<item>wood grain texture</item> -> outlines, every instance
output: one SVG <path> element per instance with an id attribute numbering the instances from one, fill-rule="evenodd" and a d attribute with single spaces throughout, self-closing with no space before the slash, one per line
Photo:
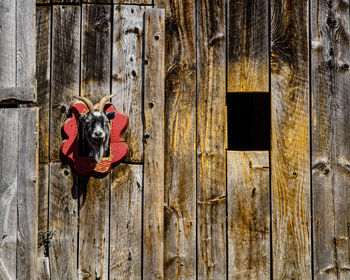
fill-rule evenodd
<path id="1" fill-rule="evenodd" d="M 165 86 L 165 191 L 164 202 L 166 206 L 164 216 L 164 279 L 196 279 L 196 153 L 195 148 L 196 114 L 196 16 L 195 1 L 176 1 L 157 1 L 157 7 L 162 7 L 166 9 L 165 60 L 166 69 Z"/>
<path id="2" fill-rule="evenodd" d="M 62 141 L 61 134 L 61 125 L 66 121 L 68 112 L 70 105 L 74 99 L 73 95 L 79 95 L 80 50 L 80 21 L 81 11 L 80 7 L 74 6 L 54 6 L 53 10 L 52 59 L 51 97 L 50 120 L 50 161 L 60 161 L 59 150 Z"/>
<path id="3" fill-rule="evenodd" d="M 49 166 L 49 132 L 50 90 L 50 72 L 51 24 L 51 8 L 49 7 L 38 6 L 36 9 L 36 26 L 37 30 L 36 63 L 37 95 L 37 103 L 39 107 L 39 160 L 40 164 L 39 168 L 38 189 L 38 243 L 42 242 L 47 237 L 44 233 L 48 228 L 48 210 Z M 37 265 L 38 273 L 38 279 L 46 280 L 50 279 L 49 259 L 45 254 L 45 246 L 39 246 L 38 251 Z"/>
<path id="4" fill-rule="evenodd" d="M 84 4 L 82 7 L 82 43 L 81 66 L 81 95 L 90 99 L 94 104 L 99 102 L 102 97 L 110 94 L 110 62 L 111 30 L 111 5 L 106 5 Z"/>
<path id="5" fill-rule="evenodd" d="M 37 272 L 38 222 L 38 172 L 39 168 L 38 161 L 38 138 L 39 140 L 38 108 L 25 108 L 19 109 L 19 120 L 18 127 L 19 139 L 18 162 L 18 173 L 17 204 L 17 222 L 18 226 L 17 231 L 17 245 L 16 252 L 17 260 L 16 279 L 37 279 Z"/>
<path id="6" fill-rule="evenodd" d="M 306 280 L 311 279 L 311 230 L 310 174 L 309 96 L 309 65 L 308 42 L 308 1 L 273 1 L 271 3 L 272 60 L 271 65 L 271 113 L 271 173 L 272 207 L 273 279 L 301 279 Z"/>
<path id="7" fill-rule="evenodd" d="M 36 93 L 35 95 L 36 89 L 33 87 L 10 87 L 8 88 L 0 88 L 0 102 L 13 103 L 30 102 L 34 100 L 36 95 Z"/>
<path id="8" fill-rule="evenodd" d="M 37 273 L 36 267 L 37 249 L 37 189 L 38 155 L 37 151 L 38 129 L 37 125 L 38 117 L 38 112 L 37 108 L 5 109 L 0 110 L 0 148 L 1 152 L 0 161 L 0 172 L 1 176 L 0 185 L 0 201 L 2 212 L 0 218 L 1 237 L 0 256 L 0 274 L 3 279 L 36 279 Z"/>
<path id="9" fill-rule="evenodd" d="M 145 126 L 144 159 L 144 193 L 143 216 L 143 277 L 146 279 L 164 279 L 163 270 L 164 224 L 164 122 L 164 84 L 158 81 L 164 81 L 164 54 L 165 32 L 164 27 L 165 15 L 164 10 L 160 9 L 147 8 L 145 15 L 145 73 L 144 110 Z"/>
<path id="10" fill-rule="evenodd" d="M 38 187 L 38 244 L 43 244 L 38 247 L 37 267 L 38 273 L 38 279 L 43 280 L 49 280 L 50 276 L 49 259 L 45 251 L 46 249 L 43 242 L 47 236 L 45 233 L 49 226 L 48 216 L 49 198 L 48 196 L 49 192 L 49 174 L 50 170 L 49 163 L 43 163 L 39 164 Z M 39 149 L 40 147 L 40 138 L 39 140 Z M 40 110 L 39 112 L 39 120 L 40 118 Z M 39 162 L 40 160 L 40 152 L 39 154 Z"/>
<path id="11" fill-rule="evenodd" d="M 16 56 L 16 87 L 30 87 L 35 89 L 34 93 L 36 93 L 36 52 L 35 54 L 36 44 L 36 11 L 35 0 L 16 0 L 16 45 L 17 49 Z M 36 94 L 35 94 L 32 101 L 36 101 Z"/>
<path id="12" fill-rule="evenodd" d="M 0 21 L 0 50 L 1 48 L 0 57 L 0 88 L 5 87 L 16 87 L 16 1 L 10 0 L 5 0 L 1 2 Z"/>
<path id="13" fill-rule="evenodd" d="M 87 188 L 86 193 L 86 199 L 82 197 L 80 202 L 79 233 L 79 275 L 84 279 L 107 279 L 108 273 L 109 219 L 109 201 L 110 197 L 109 192 L 109 176 L 102 179 L 91 178 L 87 186 L 83 186 L 80 182 L 80 189 L 85 192 L 84 188 Z"/>
<path id="14" fill-rule="evenodd" d="M 78 223 L 78 208 L 77 195 L 78 186 L 74 184 L 73 175 L 70 169 L 69 165 L 63 164 L 58 162 L 50 163 L 50 178 L 49 195 L 50 199 L 49 204 L 49 227 L 56 231 L 52 239 L 52 244 L 49 251 L 51 279 L 70 279 L 74 280 L 78 279 L 77 261 L 78 247 L 77 249 Z"/>
<path id="15" fill-rule="evenodd" d="M 143 140 L 142 105 L 142 63 L 143 17 L 145 8 L 141 6 L 124 5 L 116 5 L 114 9 L 113 38 L 113 67 L 112 71 L 113 75 L 112 88 L 112 92 L 117 95 L 112 101 L 118 111 L 128 116 L 129 120 L 129 127 L 123 135 L 123 137 L 128 145 L 129 151 L 128 157 L 125 160 L 129 162 L 137 162 L 139 163 L 143 161 Z"/>
<path id="16" fill-rule="evenodd" d="M 226 182 L 225 169 L 226 171 L 225 132 L 226 123 L 225 104 L 226 87 L 225 82 L 226 55 L 225 36 L 225 1 L 200 0 L 197 7 L 197 113 L 197 217 L 198 279 L 226 279 L 226 273 Z"/>
<path id="17" fill-rule="evenodd" d="M 233 279 L 242 280 L 247 279 L 266 280 L 270 279 L 270 205 L 269 182 L 269 155 L 268 151 L 251 151 L 247 152 L 235 151 L 227 151 L 227 163 L 228 229 L 228 279 Z"/>
<path id="18" fill-rule="evenodd" d="M 228 5 L 228 21 L 227 25 L 228 31 L 228 42 L 227 89 L 230 92 L 269 92 L 269 45 L 268 26 L 269 22 L 268 13 L 268 1 L 262 0 L 253 0 L 249 1 L 241 0 L 229 0 Z"/>
<path id="19" fill-rule="evenodd" d="M 312 165 L 313 169 L 312 178 L 314 229 L 313 233 L 314 243 L 314 250 L 315 280 L 346 279 L 350 278 L 349 265 L 350 252 L 349 227 L 350 196 L 348 192 L 349 186 L 350 133 L 348 127 L 350 127 L 350 114 L 349 109 L 350 101 L 348 90 L 350 84 L 349 73 L 350 52 L 348 47 L 349 41 L 349 21 L 348 4 L 341 1 L 311 1 L 312 45 L 312 125 Z"/>
<path id="20" fill-rule="evenodd" d="M 110 279 L 141 279 L 141 275 L 142 227 L 142 199 L 143 169 L 142 165 L 122 164 L 113 169 L 112 173 L 111 204 L 110 237 Z"/>
<path id="21" fill-rule="evenodd" d="M 1 50 L 0 57 L 0 88 L 13 88 L 0 94 L 6 98 L 0 98 L 1 101 L 11 98 L 23 101 L 36 101 L 35 57 L 35 52 L 36 38 L 35 34 L 36 30 L 35 25 L 35 0 L 24 1 L 26 0 L 10 1 L 6 0 L 1 3 L 0 22 L 1 29 L 0 32 L 0 46 Z M 21 90 L 15 91 L 12 89 L 20 86 Z M 30 93 L 22 88 L 31 89 Z"/>
<path id="22" fill-rule="evenodd" d="M 50 65 L 51 31 L 51 7 L 38 6 L 36 10 L 37 43 L 36 54 L 36 68 L 37 90 L 37 103 L 40 109 L 39 114 L 40 121 L 39 124 L 40 129 L 39 130 L 39 163 L 45 163 L 49 162 L 49 131 L 50 89 Z"/>
<path id="23" fill-rule="evenodd" d="M 80 189 L 83 193 L 86 192 L 86 199 L 82 198 L 80 202 L 79 237 L 79 273 L 83 278 L 98 279 L 108 279 L 109 223 L 110 177 L 108 174 L 104 179 L 94 178 L 90 178 L 87 186 L 85 185 L 84 180 L 80 180 Z M 110 94 L 110 74 L 111 20 L 112 10 L 110 5 L 82 5 L 82 30 L 81 85 L 81 95 L 89 98 L 94 103 L 99 102 L 102 97 Z"/>
<path id="24" fill-rule="evenodd" d="M 132 4 L 145 5 L 149 5 L 153 4 L 153 0 L 114 0 L 114 3 L 117 4 Z"/>
<path id="25" fill-rule="evenodd" d="M 0 207 L 2 210 L 0 213 L 0 234 L 1 238 L 0 247 L 0 275 L 4 280 L 12 279 L 16 279 L 16 269 L 17 263 L 16 256 L 18 220 L 17 206 L 18 192 L 18 161 L 12 159 L 17 159 L 19 151 L 19 133 L 18 129 L 19 117 L 19 110 L 15 109 L 1 109 L 0 112 L 0 181 Z M 12 143 L 12 145 L 8 145 L 8 143 Z"/>

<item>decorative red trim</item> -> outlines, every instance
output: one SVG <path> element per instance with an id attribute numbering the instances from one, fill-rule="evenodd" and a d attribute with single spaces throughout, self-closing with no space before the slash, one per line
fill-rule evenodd
<path id="1" fill-rule="evenodd" d="M 71 106 L 70 110 L 72 117 L 68 119 L 62 127 L 62 133 L 63 141 L 60 150 L 63 156 L 70 161 L 73 170 L 80 176 L 86 176 L 96 174 L 105 174 L 110 172 L 112 167 L 121 161 L 128 153 L 128 147 L 124 140 L 121 136 L 127 127 L 128 125 L 128 117 L 123 114 L 117 112 L 112 103 L 107 103 L 104 107 L 104 112 L 116 112 L 115 118 L 111 120 L 110 154 L 110 157 L 105 157 L 97 164 L 94 158 L 86 157 L 82 157 L 78 155 L 78 119 L 79 115 L 89 112 L 88 107 L 82 102 L 77 102 Z"/>

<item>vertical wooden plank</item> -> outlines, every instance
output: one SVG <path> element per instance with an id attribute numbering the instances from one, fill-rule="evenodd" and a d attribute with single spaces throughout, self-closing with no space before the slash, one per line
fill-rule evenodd
<path id="1" fill-rule="evenodd" d="M 165 77 L 164 68 L 164 47 L 165 39 L 164 26 L 165 14 L 163 9 L 157 9 L 147 8 L 145 15 L 145 76 L 144 107 L 145 121 L 144 164 L 144 194 L 143 217 L 143 275 L 144 279 L 163 279 L 163 258 L 164 236 L 164 134 L 164 83 L 158 81 L 164 81 Z"/>
<path id="2" fill-rule="evenodd" d="M 149 5 L 153 4 L 152 1 L 154 0 L 114 0 L 114 3 L 117 4 L 132 4 L 145 5 Z"/>
<path id="3" fill-rule="evenodd" d="M 129 127 L 123 135 L 123 137 L 128 145 L 129 149 L 129 156 L 124 160 L 139 163 L 143 161 L 143 145 L 142 100 L 142 49 L 143 27 L 143 16 L 145 8 L 141 6 L 116 5 L 114 9 L 113 38 L 113 47 L 112 92 L 118 95 L 113 99 L 113 103 L 118 111 L 127 115 L 129 119 Z"/>
<path id="4" fill-rule="evenodd" d="M 268 151 L 251 151 L 247 152 L 235 151 L 227 151 L 227 169 L 228 223 L 228 279 L 235 279 L 239 280 L 252 279 L 270 279 L 270 205 L 269 182 L 269 155 Z"/>
<path id="5" fill-rule="evenodd" d="M 61 126 L 66 120 L 69 107 L 74 98 L 73 95 L 79 95 L 80 49 L 80 7 L 76 6 L 53 6 L 53 27 L 52 42 L 53 46 L 52 51 L 52 68 L 51 91 L 51 108 L 50 143 L 50 161 L 60 161 L 59 150 L 62 141 L 61 134 Z"/>
<path id="6" fill-rule="evenodd" d="M 49 226 L 48 215 L 49 199 L 48 195 L 49 187 L 49 163 L 43 163 L 39 165 L 38 190 L 38 244 L 41 244 L 38 249 L 37 265 L 38 275 L 38 279 L 43 280 L 49 280 L 50 278 L 49 260 L 44 243 L 43 243 L 47 236 L 46 232 Z M 40 146 L 40 139 L 39 141 L 39 148 Z M 40 113 L 39 118 L 40 120 Z M 40 162 L 40 155 L 39 160 Z"/>
<path id="7" fill-rule="evenodd" d="M 166 21 L 165 48 L 166 55 L 165 100 L 165 155 L 165 193 L 164 246 L 164 279 L 196 279 L 196 153 L 195 149 L 196 115 L 196 12 L 195 1 L 171 0 L 173 1 L 157 1 L 157 6 L 166 8 Z"/>
<path id="8" fill-rule="evenodd" d="M 110 185 L 110 177 L 108 174 L 104 179 L 96 178 L 90 178 L 87 187 L 82 179 L 80 182 L 80 188 L 84 194 L 86 191 L 86 199 L 82 199 L 80 203 L 79 238 L 79 273 L 83 278 L 100 279 L 108 279 L 108 273 L 109 215 Z M 96 103 L 103 97 L 110 94 L 110 72 L 111 20 L 112 10 L 110 5 L 98 5 L 94 4 L 88 5 L 82 5 L 82 25 L 81 90 L 81 95 L 87 97 Z"/>
<path id="9" fill-rule="evenodd" d="M 61 125 L 66 120 L 69 107 L 73 99 L 72 96 L 79 94 L 80 59 L 80 26 L 81 8 L 77 6 L 53 6 L 52 57 L 51 100 L 50 117 L 51 121 L 50 128 L 50 174 L 49 196 L 50 198 L 49 205 L 49 227 L 57 231 L 53 237 L 49 255 L 50 259 L 50 271 L 52 279 L 78 279 L 77 266 L 77 251 L 78 213 L 77 192 L 78 186 L 73 186 L 73 176 L 68 165 L 61 165 L 59 155 L 59 148 L 62 140 L 61 135 Z"/>
<path id="10" fill-rule="evenodd" d="M 39 159 L 40 163 L 47 163 L 49 160 L 49 124 L 50 80 L 50 68 L 51 28 L 51 8 L 44 6 L 38 6 L 36 10 L 37 43 L 36 54 L 36 68 L 37 90 L 37 101 L 40 109 L 39 114 L 40 123 L 39 121 L 39 143 L 40 141 L 39 150 Z"/>
<path id="11" fill-rule="evenodd" d="M 51 23 L 51 7 L 39 6 L 36 9 L 36 26 L 37 30 L 36 63 L 37 95 L 37 100 L 39 108 L 39 159 L 40 167 L 39 165 L 38 196 L 38 243 L 42 241 L 47 237 L 44 233 L 48 227 L 48 210 L 49 162 L 49 131 L 50 89 L 50 73 Z M 38 248 L 38 278 L 42 280 L 50 279 L 49 272 L 49 260 L 47 256 L 45 256 L 45 245 Z"/>
<path id="12" fill-rule="evenodd" d="M 111 177 L 113 182 L 111 192 L 110 249 L 110 279 L 141 279 L 141 264 L 142 238 L 141 234 L 142 230 L 142 175 L 143 168 L 142 165 L 122 164 L 113 169 Z"/>
<path id="13" fill-rule="evenodd" d="M 35 10 L 36 12 L 35 0 L 16 0 L 16 42 L 17 48 L 16 57 L 17 59 L 16 64 L 16 87 L 28 87 L 33 88 L 34 94 L 36 89 L 36 76 L 35 78 L 36 70 L 36 56 L 34 51 L 36 46 L 36 24 Z M 33 100 L 36 101 L 36 94 Z"/>
<path id="14" fill-rule="evenodd" d="M 273 279 L 311 279 L 311 232 L 310 223 L 311 219 L 310 190 L 310 146 L 309 123 L 309 65 L 308 42 L 308 1 L 272 1 L 271 2 L 271 32 L 272 36 L 271 87 L 272 111 L 271 126 L 271 177 L 272 203 Z"/>
<path id="15" fill-rule="evenodd" d="M 17 219 L 18 215 L 17 211 L 18 183 L 18 164 L 19 142 L 18 144 L 19 136 L 18 126 L 19 118 L 19 111 L 16 109 L 0 109 L 0 166 L 0 207 L 2 210 L 0 213 L 0 234 L 1 238 L 0 255 L 0 276 L 4 279 L 16 279 L 16 268 L 17 264 L 16 257 L 17 235 Z"/>
<path id="16" fill-rule="evenodd" d="M 84 4 L 82 12 L 82 32 L 81 81 L 81 95 L 90 99 L 94 104 L 99 102 L 102 97 L 110 94 L 110 63 L 111 31 L 111 6 L 109 5 Z"/>
<path id="17" fill-rule="evenodd" d="M 18 127 L 19 136 L 18 167 L 18 183 L 17 202 L 18 222 L 17 237 L 17 248 L 16 252 L 17 258 L 17 262 L 16 279 L 37 279 L 37 252 L 38 240 L 37 236 L 38 222 L 38 171 L 39 167 L 38 163 L 38 140 L 39 136 L 38 131 L 39 127 L 38 108 L 23 108 L 19 110 L 19 120 Z"/>
<path id="18" fill-rule="evenodd" d="M 311 1 L 312 57 L 312 164 L 313 170 L 312 177 L 314 229 L 313 233 L 314 243 L 314 251 L 315 279 L 346 279 L 350 277 L 349 269 L 350 263 L 349 222 L 350 201 L 349 188 L 349 165 L 350 151 L 349 147 L 350 131 L 346 128 L 350 126 L 350 115 L 349 111 L 350 101 L 348 90 L 350 84 L 349 73 L 350 52 L 348 47 L 350 27 L 349 22 L 348 4 L 340 1 L 329 2 L 325 1 Z"/>
<path id="19" fill-rule="evenodd" d="M 77 266 L 77 254 L 78 216 L 77 189 L 78 191 L 78 186 L 74 184 L 73 177 L 69 165 L 63 164 L 59 162 L 50 163 L 50 191 L 49 195 L 50 199 L 49 204 L 49 226 L 56 231 L 52 239 L 52 244 L 49 251 L 51 279 L 78 279 Z"/>
<path id="20" fill-rule="evenodd" d="M 226 87 L 225 82 L 226 54 L 225 37 L 225 1 L 200 0 L 197 7 L 197 113 L 197 213 L 198 279 L 225 279 L 226 275 L 226 188 L 225 129 L 226 125 L 225 104 Z"/>
<path id="21" fill-rule="evenodd" d="M 90 178 L 89 182 L 86 187 L 80 182 L 80 188 L 84 194 L 86 191 L 86 199 L 82 195 L 81 199 L 79 225 L 79 274 L 81 278 L 94 279 L 107 279 L 108 275 L 108 261 L 109 239 L 109 175 L 103 179 L 94 178 Z"/>
<path id="22" fill-rule="evenodd" d="M 269 92 L 269 62 L 268 9 L 268 1 L 262 0 L 254 0 L 250 1 L 240 0 L 229 0 L 228 5 L 228 41 L 227 90 L 230 92 Z"/>
<path id="23" fill-rule="evenodd" d="M 5 87 L 16 87 L 16 1 L 10 0 L 5 0 L 1 2 L 0 17 L 0 50 L 1 48 L 0 57 L 0 88 Z"/>

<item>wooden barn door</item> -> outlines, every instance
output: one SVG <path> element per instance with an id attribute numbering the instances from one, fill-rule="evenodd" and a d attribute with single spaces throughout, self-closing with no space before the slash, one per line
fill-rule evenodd
<path id="1" fill-rule="evenodd" d="M 120 1 L 96 1 L 90 4 L 79 1 L 65 2 L 53 4 L 48 1 L 42 0 L 37 2 L 37 55 L 38 103 L 41 108 L 40 115 L 39 192 L 39 239 L 41 246 L 38 253 L 38 274 L 40 279 L 148 279 L 158 279 L 163 273 L 163 216 L 164 158 L 164 10 L 152 8 L 152 1 L 139 1 L 134 5 Z M 67 118 L 70 104 L 75 100 L 74 95 L 86 96 L 96 104 L 104 95 L 116 94 L 112 101 L 117 110 L 129 117 L 129 126 L 123 136 L 129 148 L 129 156 L 108 175 L 101 177 L 79 178 L 72 171 L 68 163 L 61 160 L 59 149 L 62 141 L 60 128 Z"/>
<path id="2" fill-rule="evenodd" d="M 35 106 L 36 98 L 35 57 L 35 1 L 20 0 L 14 1 L 7 0 L 1 2 L 0 9 L 0 278 L 6 280 L 23 279 L 36 279 L 37 273 L 36 265 L 37 245 L 37 185 L 38 179 L 37 175 L 38 169 L 38 110 Z"/>

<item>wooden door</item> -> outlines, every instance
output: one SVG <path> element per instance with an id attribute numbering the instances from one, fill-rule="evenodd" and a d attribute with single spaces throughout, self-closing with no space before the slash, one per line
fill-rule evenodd
<path id="1" fill-rule="evenodd" d="M 145 1 L 145 6 L 141 3 L 120 5 L 107 3 L 77 4 L 37 4 L 37 49 L 38 103 L 41 108 L 39 161 L 40 159 L 39 206 L 39 241 L 49 241 L 38 249 L 38 273 L 40 279 L 141 279 L 157 279 L 163 272 L 164 131 L 164 63 L 164 20 L 164 10 L 149 7 L 149 1 Z M 129 117 L 129 126 L 123 136 L 129 147 L 129 155 L 106 176 L 85 178 L 76 176 L 65 161 L 60 156 L 59 148 L 62 141 L 60 129 L 68 117 L 70 104 L 75 100 L 74 95 L 81 95 L 89 98 L 96 104 L 104 95 L 116 94 L 112 101 L 117 110 Z"/>
<path id="2" fill-rule="evenodd" d="M 38 110 L 33 102 L 36 102 L 35 53 L 35 1 L 16 0 L 18 1 L 2 1 L 0 12 L 0 210 L 0 278 L 5 280 L 16 279 L 37 279 L 36 263 L 37 249 L 37 213 L 38 201 L 37 197 L 38 191 Z M 26 103 L 26 108 L 20 104 Z"/>

